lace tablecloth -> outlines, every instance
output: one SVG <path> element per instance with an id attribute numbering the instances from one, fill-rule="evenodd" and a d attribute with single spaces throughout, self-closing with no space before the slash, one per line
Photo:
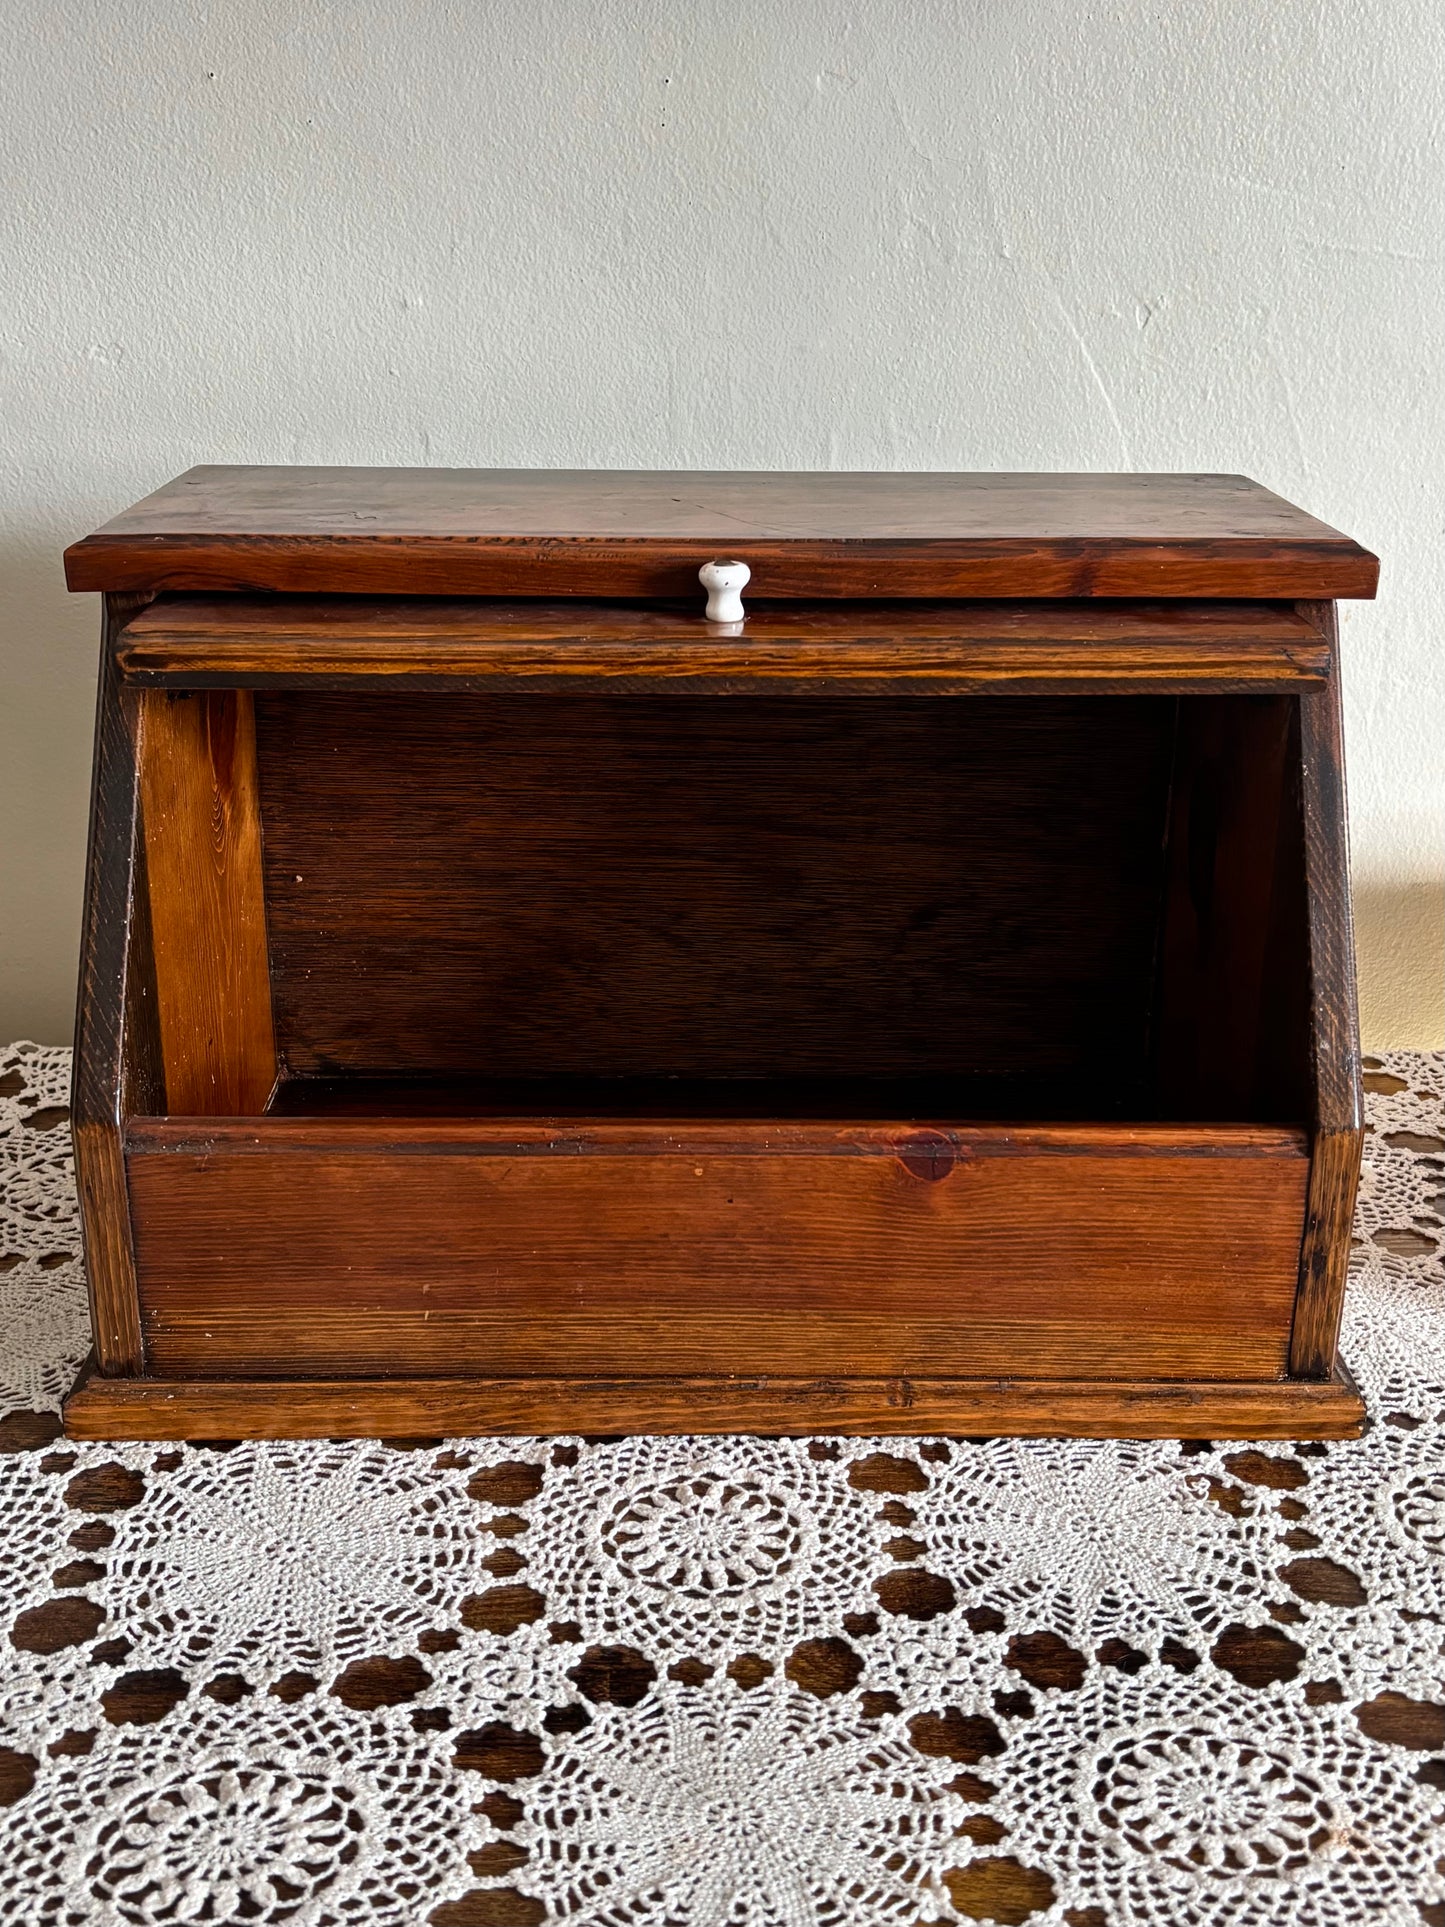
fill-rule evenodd
<path id="1" fill-rule="evenodd" d="M 71 1447 L 54 1413 L 87 1344 L 66 1118 L 67 1053 L 21 1045 L 0 1054 L 0 1451 L 4 1662 L 0 1697 L 0 1912 L 12 1923 L 146 1927 L 185 1922 L 530 1927 L 912 1927 L 921 1920 L 1065 1922 L 1071 1927 L 1331 1927 L 1445 1921 L 1445 1145 L 1441 1061 L 1402 1054 L 1371 1064 L 1371 1126 L 1344 1351 L 1371 1404 L 1367 1436 L 1344 1444 L 618 1439 Z"/>

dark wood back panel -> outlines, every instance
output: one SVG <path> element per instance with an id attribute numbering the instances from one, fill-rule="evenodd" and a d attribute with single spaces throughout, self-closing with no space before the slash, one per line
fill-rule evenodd
<path id="1" fill-rule="evenodd" d="M 1302 1123 L 1309 1117 L 1308 959 L 1303 922 L 1304 851 L 1298 792 L 1298 705 L 1288 696 L 1195 697 L 1181 701 L 1173 778 L 1156 1036 L 1159 1099 L 1163 1115 L 1201 1119 L 1257 1118 Z"/>
<path id="2" fill-rule="evenodd" d="M 1168 699 L 736 700 L 269 694 L 256 699 L 266 889 L 278 1053 L 291 1074 L 794 1076 L 1030 1075 L 1095 1078 L 1102 1097 L 1142 1060 L 1153 973 L 1174 704 Z"/>

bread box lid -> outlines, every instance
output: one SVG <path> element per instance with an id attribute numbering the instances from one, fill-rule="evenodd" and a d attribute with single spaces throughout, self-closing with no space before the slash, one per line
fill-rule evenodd
<path id="1" fill-rule="evenodd" d="M 385 595 L 696 598 L 699 565 L 721 558 L 743 560 L 752 571 L 748 598 L 1333 598 L 1373 596 L 1378 561 L 1358 544 L 1243 476 L 1172 474 L 816 473 L 203 466 L 191 469 L 66 551 L 67 582 L 71 590 L 125 592 L 192 590 Z"/>

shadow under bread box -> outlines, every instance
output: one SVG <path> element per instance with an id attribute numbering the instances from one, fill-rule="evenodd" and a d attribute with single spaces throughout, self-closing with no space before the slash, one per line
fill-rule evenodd
<path id="1" fill-rule="evenodd" d="M 1339 1436 L 1359 1429 L 1361 1402 L 1335 1356 L 1362 1133 L 1347 879 L 1334 598 L 1372 595 L 1378 567 L 1362 548 L 1243 478 L 1206 476 L 821 475 L 196 468 L 68 551 L 69 585 L 107 597 L 73 1114 L 96 1350 L 65 1411 L 74 1437 L 721 1431 Z M 750 569 L 741 622 L 707 620 L 698 570 L 724 557 Z"/>

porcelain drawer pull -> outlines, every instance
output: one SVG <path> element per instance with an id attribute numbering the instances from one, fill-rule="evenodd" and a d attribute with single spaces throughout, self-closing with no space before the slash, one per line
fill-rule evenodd
<path id="1" fill-rule="evenodd" d="M 751 571 L 746 563 L 735 560 L 718 560 L 704 564 L 699 570 L 699 580 L 708 594 L 705 616 L 709 622 L 737 623 L 745 619 L 741 592 L 750 580 Z"/>

